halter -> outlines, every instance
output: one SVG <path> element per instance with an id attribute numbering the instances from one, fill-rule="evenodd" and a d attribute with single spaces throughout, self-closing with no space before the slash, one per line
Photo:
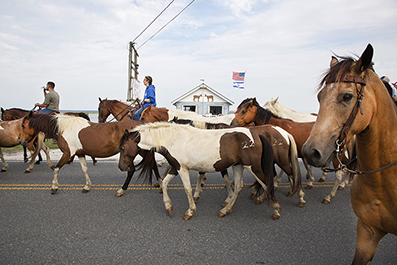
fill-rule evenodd
<path id="1" fill-rule="evenodd" d="M 342 129 L 338 139 L 336 141 L 336 157 L 339 163 L 339 167 L 335 169 L 325 168 L 322 171 L 329 172 L 337 171 L 341 170 L 349 172 L 347 173 L 360 174 L 358 175 L 366 174 L 375 173 L 380 171 L 391 167 L 397 165 L 397 161 L 379 169 L 368 171 L 359 171 L 348 169 L 348 165 L 358 158 L 356 157 L 350 161 L 347 165 L 343 164 L 339 158 L 346 143 L 346 138 L 351 127 L 357 115 L 359 109 L 362 116 L 363 114 L 362 101 L 364 94 L 363 95 L 364 88 L 366 84 L 365 80 L 359 77 L 351 75 L 346 75 L 341 82 L 350 83 L 354 83 L 356 88 L 357 96 L 357 100 L 343 128 Z M 361 90 L 358 89 L 357 84 L 361 84 Z"/>
<path id="2" fill-rule="evenodd" d="M 109 121 L 107 122 L 110 122 L 115 119 L 116 119 L 117 115 L 118 116 L 125 110 L 133 104 L 135 103 L 133 102 L 132 102 L 123 109 Z M 121 116 L 120 120 L 121 120 L 127 115 L 128 111 L 127 111 Z M 109 109 L 107 107 L 106 108 L 109 112 Z"/>

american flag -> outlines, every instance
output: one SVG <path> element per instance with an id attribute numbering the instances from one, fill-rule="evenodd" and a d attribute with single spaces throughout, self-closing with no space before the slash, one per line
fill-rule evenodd
<path id="1" fill-rule="evenodd" d="M 245 72 L 233 72 L 232 78 L 233 82 L 233 87 L 239 89 L 244 89 L 244 84 Z"/>

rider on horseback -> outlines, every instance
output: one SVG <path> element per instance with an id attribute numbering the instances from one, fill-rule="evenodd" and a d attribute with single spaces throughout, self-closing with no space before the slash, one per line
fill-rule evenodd
<path id="1" fill-rule="evenodd" d="M 53 112 L 59 112 L 59 104 L 60 98 L 58 93 L 54 90 L 55 86 L 55 83 L 51 81 L 50 80 L 47 84 L 46 88 L 43 90 L 45 98 L 44 102 L 42 104 L 38 103 L 35 104 L 35 107 L 39 107 L 40 108 L 39 113 L 45 113 L 49 114 Z"/>
<path id="2" fill-rule="evenodd" d="M 142 105 L 142 107 L 137 110 L 136 110 L 134 114 L 132 113 L 130 114 L 133 114 L 133 119 L 139 121 L 143 110 L 151 105 L 154 107 L 157 105 L 156 102 L 155 87 L 156 86 L 152 85 L 152 77 L 148 76 L 146 76 L 144 80 L 144 84 L 146 87 L 145 94 L 144 92 L 144 97 L 141 103 Z"/>

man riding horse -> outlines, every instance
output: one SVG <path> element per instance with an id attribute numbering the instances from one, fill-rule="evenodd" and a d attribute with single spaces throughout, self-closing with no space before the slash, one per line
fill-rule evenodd
<path id="1" fill-rule="evenodd" d="M 54 90 L 55 86 L 55 82 L 49 81 L 46 86 L 43 90 L 45 98 L 44 102 L 42 104 L 38 103 L 35 104 L 35 107 L 39 107 L 40 108 L 39 113 L 45 113 L 50 114 L 54 112 L 59 112 L 59 104 L 60 98 L 58 93 Z"/>

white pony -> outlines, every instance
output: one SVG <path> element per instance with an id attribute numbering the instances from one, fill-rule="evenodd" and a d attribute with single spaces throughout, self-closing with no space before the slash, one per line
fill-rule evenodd
<path id="1" fill-rule="evenodd" d="M 265 103 L 263 106 L 266 109 L 270 111 L 275 115 L 281 118 L 285 118 L 290 119 L 297 122 L 315 122 L 317 117 L 316 115 L 297 111 L 282 105 L 278 102 L 279 97 L 277 97 L 277 98 L 273 100 L 273 98 Z"/>

